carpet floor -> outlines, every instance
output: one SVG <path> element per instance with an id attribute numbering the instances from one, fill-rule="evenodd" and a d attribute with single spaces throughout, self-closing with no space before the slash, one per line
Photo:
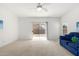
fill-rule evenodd
<path id="1" fill-rule="evenodd" d="M 71 53 L 61 46 L 60 45 L 58 42 L 46 40 L 18 40 L 14 42 L 5 46 L 0 48 L 0 56 L 73 56 Z"/>

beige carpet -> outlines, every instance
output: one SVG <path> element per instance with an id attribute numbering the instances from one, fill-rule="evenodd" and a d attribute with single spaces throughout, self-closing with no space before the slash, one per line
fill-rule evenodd
<path id="1" fill-rule="evenodd" d="M 10 44 L 1 48 L 0 49 L 0 55 L 5 56 L 72 56 L 72 54 L 62 47 L 60 46 L 58 42 L 45 40 L 17 40 L 17 41 Z"/>

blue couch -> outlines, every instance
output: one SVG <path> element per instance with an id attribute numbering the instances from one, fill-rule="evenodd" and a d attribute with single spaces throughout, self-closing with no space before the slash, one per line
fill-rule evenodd
<path id="1" fill-rule="evenodd" d="M 68 33 L 70 34 L 64 36 L 60 36 L 60 45 L 62 46 L 72 53 L 77 56 L 79 56 L 79 41 L 75 43 L 72 42 L 71 39 L 73 36 L 77 36 L 75 37 L 79 38 L 79 33 L 73 32 L 72 33 Z"/>

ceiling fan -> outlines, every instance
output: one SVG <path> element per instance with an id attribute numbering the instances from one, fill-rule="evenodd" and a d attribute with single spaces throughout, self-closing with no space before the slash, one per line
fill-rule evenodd
<path id="1" fill-rule="evenodd" d="M 43 11 L 48 11 L 46 7 L 45 9 L 44 6 L 45 4 L 38 3 L 36 7 L 38 11 L 45 10 Z"/>

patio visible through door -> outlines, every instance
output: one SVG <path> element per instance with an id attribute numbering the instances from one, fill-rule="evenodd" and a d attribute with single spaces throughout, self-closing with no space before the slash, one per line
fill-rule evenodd
<path id="1" fill-rule="evenodd" d="M 32 29 L 33 36 L 33 40 L 47 40 L 47 23 L 45 22 L 33 22 L 33 31 Z"/>

